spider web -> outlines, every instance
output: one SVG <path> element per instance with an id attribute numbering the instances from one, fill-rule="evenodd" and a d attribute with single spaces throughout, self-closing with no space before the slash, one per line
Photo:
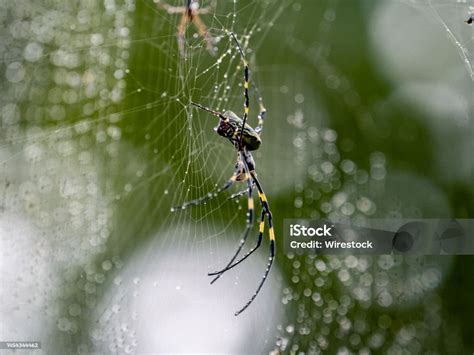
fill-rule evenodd
<path id="1" fill-rule="evenodd" d="M 2 110 L 2 249 L 6 250 L 4 270 L 17 263 L 23 265 L 18 278 L 2 273 L 2 283 L 24 282 L 19 308 L 10 294 L 2 295 L 9 300 L 2 309 L 2 318 L 16 309 L 16 326 L 2 334 L 2 338 L 42 338 L 43 348 L 76 352 L 109 352 L 178 351 L 183 345 L 173 344 L 168 330 L 178 331 L 179 323 L 164 329 L 159 327 L 167 307 L 177 316 L 186 307 L 200 311 L 202 302 L 175 304 L 180 294 L 191 295 L 198 292 L 192 285 L 197 278 L 199 292 L 211 290 L 205 273 L 226 261 L 229 251 L 215 242 L 224 236 L 237 240 L 245 214 L 235 202 L 210 204 L 193 209 L 189 214 L 170 214 L 170 206 L 208 191 L 229 177 L 235 161 L 235 152 L 217 139 L 210 139 L 215 121 L 188 109 L 190 98 L 219 110 L 227 107 L 242 111 L 243 70 L 240 57 L 225 31 L 234 31 L 244 46 L 250 62 L 254 65 L 255 59 L 249 43 L 257 38 L 263 39 L 273 24 L 263 21 L 263 9 L 267 10 L 266 19 L 277 18 L 285 3 L 265 2 L 258 6 L 234 1 L 214 7 L 213 13 L 202 17 L 210 33 L 217 40 L 218 56 L 213 58 L 203 48 L 203 41 L 189 25 L 186 34 L 189 57 L 178 55 L 175 31 L 181 16 L 168 14 L 151 2 L 91 2 L 79 8 L 56 4 L 5 4 L 3 58 L 5 77 Z M 249 298 L 261 276 L 244 270 L 242 283 L 230 278 L 220 288 L 240 303 L 223 302 L 216 287 L 202 315 L 212 313 L 215 302 L 222 309 L 214 320 L 216 336 L 224 330 L 222 318 Z M 184 350 L 244 351 L 249 345 L 244 341 L 252 331 L 249 318 L 221 344 L 194 337 Z M 144 318 L 148 311 L 142 308 L 150 294 L 155 300 L 154 315 L 145 329 L 139 328 L 136 313 Z M 37 314 L 45 303 L 51 305 L 51 311 L 42 315 L 41 326 L 22 327 L 21 319 Z M 25 289 L 41 279 L 40 296 L 29 296 Z M 266 348 L 267 334 L 261 331 L 254 349 Z M 197 328 L 199 319 L 188 313 L 183 321 Z M 148 334 L 156 326 L 162 336 L 157 344 Z M 140 286 L 145 298 L 135 305 Z M 244 16 L 246 23 L 237 23 L 238 16 Z M 226 316 L 230 327 L 235 318 Z M 215 258 L 220 248 L 223 260 Z M 38 271 L 26 276 L 30 268 Z M 189 338 L 189 328 L 183 334 Z M 10 239 L 17 234 L 23 238 Z"/>
<path id="2" fill-rule="evenodd" d="M 474 66 L 472 62 L 472 57 L 474 49 L 474 39 L 472 33 L 472 29 L 467 28 L 463 22 L 458 21 L 458 18 L 466 17 L 466 21 L 470 17 L 474 10 L 472 2 L 462 0 L 449 2 L 436 0 L 427 0 L 425 1 L 406 1 L 405 3 L 426 12 L 436 23 L 442 27 L 453 46 L 455 46 L 469 76 L 474 80 Z"/>
<path id="3" fill-rule="evenodd" d="M 3 72 L 0 147 L 0 223 L 3 270 L 19 266 L 15 275 L 2 272 L 2 285 L 15 284 L 19 299 L 3 293 L 2 319 L 13 311 L 12 330 L 2 330 L 2 339 L 42 339 L 43 348 L 75 352 L 124 353 L 192 351 L 238 353 L 261 353 L 273 350 L 315 352 L 395 351 L 405 347 L 417 352 L 443 335 L 450 335 L 436 349 L 455 345 L 461 354 L 465 348 L 455 331 L 457 324 L 450 318 L 442 325 L 443 308 L 438 289 L 445 280 L 453 259 L 385 257 L 305 258 L 277 254 L 278 262 L 257 301 L 237 319 L 232 315 L 253 293 L 266 266 L 267 245 L 211 287 L 206 273 L 225 265 L 241 237 L 245 222 L 246 198 L 229 201 L 225 195 L 191 209 L 170 213 L 171 207 L 204 195 L 226 181 L 232 174 L 236 156 L 234 149 L 214 132 L 215 118 L 190 107 L 191 100 L 217 110 L 228 110 L 243 114 L 243 71 L 241 59 L 226 31 L 235 32 L 250 64 L 251 78 L 259 87 L 268 110 L 261 149 L 255 152 L 256 167 L 277 222 L 290 217 L 343 218 L 449 216 L 450 204 L 445 192 L 436 185 L 472 178 L 472 165 L 452 166 L 453 157 L 434 161 L 437 184 L 401 168 L 403 164 L 384 153 L 388 132 L 399 130 L 402 143 L 414 147 L 410 133 L 426 126 L 442 151 L 445 135 L 458 137 L 459 144 L 448 149 L 459 157 L 468 156 L 472 118 L 473 29 L 464 23 L 473 2 L 420 1 L 368 2 L 352 5 L 332 0 L 320 2 L 242 1 L 202 2 L 201 7 L 212 6 L 212 13 L 200 15 L 216 44 L 216 56 L 211 56 L 192 24 L 186 30 L 187 57 L 179 56 L 176 34 L 181 15 L 168 13 L 151 1 L 91 1 L 79 8 L 58 4 L 3 3 L 1 54 Z M 366 23 L 366 51 L 373 53 L 377 73 L 393 84 L 393 90 L 379 95 L 369 94 L 361 83 L 377 77 L 363 78 L 343 60 L 353 48 L 345 30 L 358 37 L 363 30 Z M 414 126 L 404 121 L 398 127 L 390 114 L 400 102 L 428 120 Z M 408 56 L 419 43 L 397 35 L 396 25 L 404 21 L 412 26 L 406 32 L 433 41 L 414 54 L 419 66 Z M 256 125 L 257 99 L 251 87 L 250 125 Z M 412 316 L 394 326 L 397 312 L 409 309 Z M 456 129 L 447 130 L 443 114 L 454 118 Z M 430 202 L 412 199 L 413 191 L 430 196 Z M 454 99 L 445 108 L 435 104 L 438 97 Z M 40 318 L 27 327 L 23 325 L 26 317 Z M 435 42 L 438 56 L 425 52 Z M 412 191 L 398 192 L 400 185 L 414 186 Z M 40 291 L 31 296 L 32 284 Z M 428 88 L 429 98 L 420 94 Z"/>

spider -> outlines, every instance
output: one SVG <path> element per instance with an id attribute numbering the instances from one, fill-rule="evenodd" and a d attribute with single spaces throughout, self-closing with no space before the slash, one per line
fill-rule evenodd
<path id="1" fill-rule="evenodd" d="M 474 12 L 470 13 L 468 20 L 464 21 L 468 24 L 472 24 L 474 20 Z"/>
<path id="2" fill-rule="evenodd" d="M 172 6 L 166 3 L 161 2 L 161 0 L 155 0 L 156 4 L 171 14 L 182 14 L 181 20 L 178 26 L 177 39 L 180 54 L 184 57 L 186 56 L 185 45 L 185 34 L 187 25 L 192 22 L 196 27 L 199 33 L 203 38 L 206 43 L 206 47 L 211 55 L 215 55 L 215 50 L 214 45 L 215 41 L 213 37 L 209 34 L 205 25 L 200 18 L 198 14 L 207 14 L 211 11 L 211 7 L 200 8 L 198 1 L 194 0 L 186 0 L 185 6 Z"/>
<path id="3" fill-rule="evenodd" d="M 237 160 L 233 174 L 227 182 L 221 187 L 200 198 L 185 203 L 170 210 L 174 211 L 201 204 L 223 192 L 238 182 L 246 182 L 247 188 L 241 192 L 231 195 L 229 199 L 237 197 L 246 193 L 248 202 L 246 222 L 246 228 L 237 250 L 225 267 L 218 271 L 208 273 L 209 276 L 214 276 L 211 285 L 226 272 L 241 263 L 259 248 L 262 242 L 265 229 L 265 222 L 267 218 L 270 247 L 270 254 L 264 274 L 255 292 L 246 304 L 234 314 L 236 316 L 243 312 L 255 299 L 265 283 L 275 257 L 275 238 L 273 226 L 272 215 L 268 201 L 260 182 L 257 177 L 254 160 L 251 151 L 257 150 L 262 142 L 260 136 L 262 132 L 266 111 L 261 97 L 256 86 L 254 86 L 257 94 L 260 110 L 258 117 L 258 123 L 254 130 L 247 122 L 249 110 L 249 68 L 242 48 L 234 33 L 229 33 L 234 41 L 239 52 L 244 68 L 244 111 L 243 118 L 238 117 L 233 111 L 217 112 L 198 103 L 191 102 L 192 105 L 219 118 L 219 122 L 215 130 L 219 136 L 226 138 L 234 147 L 237 151 Z M 253 191 L 256 187 L 261 207 L 261 213 L 259 225 L 259 232 L 256 243 L 246 254 L 236 261 L 252 228 L 254 217 L 254 210 Z"/>

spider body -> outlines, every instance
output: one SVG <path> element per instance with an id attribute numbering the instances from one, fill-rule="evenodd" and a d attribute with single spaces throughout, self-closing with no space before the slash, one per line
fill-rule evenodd
<path id="1" fill-rule="evenodd" d="M 237 149 L 239 146 L 241 137 L 242 147 L 250 151 L 256 150 L 260 147 L 261 143 L 261 139 L 259 134 L 247 123 L 243 126 L 243 120 L 239 117 L 232 111 L 225 111 L 223 114 L 224 119 L 221 118 L 218 125 L 215 129 L 217 133 L 221 136 L 227 138 Z"/>
<path id="2" fill-rule="evenodd" d="M 244 151 L 242 155 L 242 157 L 238 157 L 236 165 L 235 164 L 236 180 L 238 182 L 244 182 L 250 179 L 251 175 L 247 173 L 247 169 L 249 171 L 255 172 L 255 163 L 252 154 L 248 151 Z"/>
<path id="3" fill-rule="evenodd" d="M 191 102 L 192 105 L 219 118 L 219 122 L 215 130 L 219 136 L 223 137 L 232 143 L 237 152 L 237 161 L 234 167 L 234 173 L 224 185 L 200 198 L 185 203 L 170 210 L 174 211 L 186 209 L 188 207 L 202 204 L 228 189 L 238 182 L 246 183 L 247 189 L 232 195 L 231 199 L 247 193 L 248 202 L 245 232 L 235 253 L 223 269 L 207 274 L 214 277 L 211 284 L 217 280 L 226 272 L 245 260 L 261 246 L 265 232 L 265 222 L 267 222 L 270 251 L 266 269 L 256 290 L 250 299 L 239 311 L 235 312 L 236 316 L 243 312 L 255 299 L 264 285 L 271 268 L 275 255 L 275 238 L 272 215 L 268 201 L 257 175 L 254 161 L 251 151 L 257 150 L 262 143 L 261 136 L 266 110 L 256 87 L 260 109 L 257 126 L 253 129 L 247 122 L 249 110 L 249 68 L 240 44 L 233 33 L 229 33 L 235 42 L 244 66 L 244 113 L 242 119 L 232 111 L 219 112 L 206 107 L 198 103 Z M 257 191 L 261 209 L 257 240 L 255 245 L 243 256 L 236 260 L 241 251 L 252 228 L 254 220 L 254 207 L 253 192 L 255 188 Z"/>

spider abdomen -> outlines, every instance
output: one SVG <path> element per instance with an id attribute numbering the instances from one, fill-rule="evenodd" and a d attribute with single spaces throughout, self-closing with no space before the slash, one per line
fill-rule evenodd
<path id="1" fill-rule="evenodd" d="M 234 145 L 240 145 L 241 128 L 243 122 L 241 118 L 237 116 L 234 112 L 230 111 L 226 111 L 222 116 L 226 119 L 221 119 L 218 126 L 216 130 L 218 134 L 229 139 Z M 242 137 L 242 146 L 246 148 L 250 151 L 257 150 L 261 144 L 261 140 L 260 136 L 251 126 L 246 123 L 243 128 Z"/>
<path id="2" fill-rule="evenodd" d="M 251 126 L 245 125 L 249 127 L 244 127 L 244 131 L 242 137 L 242 145 L 247 148 L 247 150 L 251 151 L 256 150 L 260 147 L 261 143 L 261 140 L 259 135 L 255 131 Z M 237 134 L 237 140 L 240 135 L 241 134 Z"/>

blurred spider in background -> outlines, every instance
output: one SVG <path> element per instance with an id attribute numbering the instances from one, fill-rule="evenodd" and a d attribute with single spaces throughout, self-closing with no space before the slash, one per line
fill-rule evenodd
<path id="1" fill-rule="evenodd" d="M 215 55 L 215 47 L 214 49 L 215 39 L 209 33 L 205 25 L 198 15 L 202 14 L 206 14 L 210 13 L 212 8 L 210 6 L 201 8 L 197 0 L 185 0 L 185 6 L 172 6 L 159 0 L 155 0 L 155 3 L 170 14 L 182 14 L 180 22 L 178 26 L 177 39 L 180 54 L 184 57 L 186 56 L 185 43 L 185 35 L 187 26 L 191 23 L 195 25 L 199 33 L 206 43 L 206 47 L 211 55 Z"/>
<path id="2" fill-rule="evenodd" d="M 233 33 L 228 33 L 235 42 L 244 66 L 244 112 L 243 120 L 232 111 L 218 112 L 193 102 L 191 104 L 220 118 L 219 123 L 215 130 L 219 135 L 230 141 L 237 151 L 237 159 L 234 172 L 230 179 L 221 187 L 198 199 L 186 202 L 179 206 L 172 208 L 172 212 L 195 205 L 199 205 L 214 197 L 233 186 L 237 182 L 247 182 L 247 189 L 230 197 L 234 198 L 247 192 L 248 202 L 246 228 L 236 252 L 223 269 L 207 274 L 214 277 L 211 284 L 221 277 L 224 273 L 242 262 L 258 249 L 262 243 L 265 227 L 265 219 L 267 219 L 269 231 L 270 253 L 266 269 L 262 278 L 255 292 L 247 303 L 235 313 L 236 316 L 243 312 L 256 298 L 267 278 L 275 256 L 275 238 L 271 211 L 265 194 L 256 174 L 255 163 L 251 151 L 257 150 L 261 144 L 261 135 L 266 111 L 261 97 L 256 86 L 255 87 L 258 98 L 260 109 L 258 117 L 258 123 L 255 129 L 246 123 L 249 111 L 249 68 L 239 41 Z M 253 189 L 257 188 L 261 209 L 261 216 L 259 226 L 259 232 L 256 244 L 242 257 L 236 261 L 237 257 L 241 251 L 253 225 L 254 212 Z"/>
<path id="3" fill-rule="evenodd" d="M 473 12 L 469 14 L 469 16 L 468 20 L 464 21 L 468 24 L 472 24 L 474 20 L 474 12 Z"/>

